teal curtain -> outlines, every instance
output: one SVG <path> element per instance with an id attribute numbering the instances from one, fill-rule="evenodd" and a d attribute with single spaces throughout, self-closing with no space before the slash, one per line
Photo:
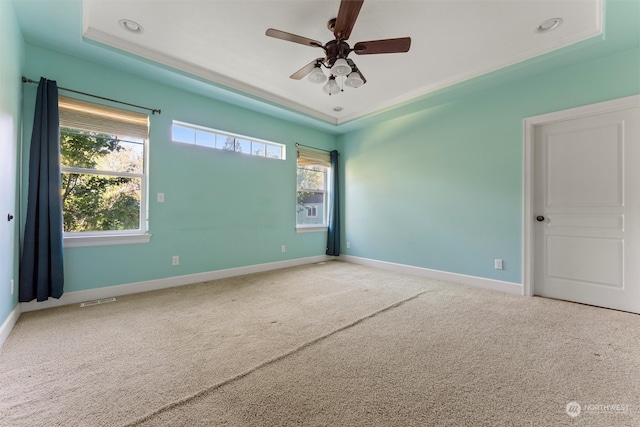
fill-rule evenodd
<path id="1" fill-rule="evenodd" d="M 43 301 L 51 297 L 58 298 L 62 297 L 64 280 L 63 269 L 63 241 L 60 160 L 60 144 L 57 82 L 41 78 L 38 87 L 29 158 L 29 175 L 26 219 L 23 248 L 20 266 L 19 302 L 27 302 L 32 300 Z"/>
<path id="2" fill-rule="evenodd" d="M 334 150 L 330 152 L 330 161 L 332 178 L 331 181 L 332 188 L 330 193 L 331 197 L 330 204 L 330 210 L 328 220 L 327 255 L 336 256 L 340 255 L 340 219 L 339 215 L 340 209 L 339 203 L 340 197 L 339 190 L 340 186 L 339 181 L 339 155 L 338 151 Z"/>

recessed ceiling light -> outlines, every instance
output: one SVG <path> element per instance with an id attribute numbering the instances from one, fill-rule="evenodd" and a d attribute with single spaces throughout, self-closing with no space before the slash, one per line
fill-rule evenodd
<path id="1" fill-rule="evenodd" d="M 536 32 L 539 33 L 544 33 L 549 32 L 555 29 L 563 22 L 562 18 L 553 18 L 544 21 L 536 28 Z"/>
<path id="2" fill-rule="evenodd" d="M 143 33 L 144 29 L 141 25 L 131 20 L 125 19 L 120 19 L 119 22 L 120 26 L 127 31 L 134 33 L 139 34 Z"/>
<path id="3" fill-rule="evenodd" d="M 333 110 L 333 111 L 338 112 L 342 111 L 343 109 L 343 107 L 337 106 L 338 107 L 334 107 Z"/>

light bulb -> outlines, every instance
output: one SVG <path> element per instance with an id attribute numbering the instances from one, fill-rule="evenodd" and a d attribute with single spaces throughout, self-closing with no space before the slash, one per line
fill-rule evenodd
<path id="1" fill-rule="evenodd" d="M 309 75 L 308 77 L 308 81 L 315 84 L 319 84 L 323 83 L 327 80 L 327 76 L 323 73 L 319 65 L 316 65 Z"/>
<path id="2" fill-rule="evenodd" d="M 340 58 L 335 61 L 335 62 L 331 69 L 332 74 L 333 74 L 337 76 L 345 76 L 351 72 L 352 70 L 348 63 L 347 62 L 344 58 Z"/>
<path id="3" fill-rule="evenodd" d="M 353 88 L 357 88 L 363 85 L 364 83 L 363 79 L 359 73 L 354 71 L 355 72 L 350 73 L 344 83 L 345 86 Z"/>
<path id="4" fill-rule="evenodd" d="M 325 86 L 323 87 L 323 91 L 331 96 L 340 92 L 340 88 L 336 81 L 334 76 L 330 76 L 329 80 Z"/>

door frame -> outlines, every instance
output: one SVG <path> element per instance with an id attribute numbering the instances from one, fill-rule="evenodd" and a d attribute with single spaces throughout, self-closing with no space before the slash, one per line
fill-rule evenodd
<path id="1" fill-rule="evenodd" d="M 534 207 L 535 159 L 534 153 L 536 128 L 550 123 L 568 120 L 633 108 L 640 107 L 640 95 L 631 96 L 593 104 L 530 117 L 523 119 L 523 199 L 523 232 L 522 273 L 523 295 L 532 297 L 535 293 L 534 284 L 535 241 L 534 236 L 535 216 Z"/>

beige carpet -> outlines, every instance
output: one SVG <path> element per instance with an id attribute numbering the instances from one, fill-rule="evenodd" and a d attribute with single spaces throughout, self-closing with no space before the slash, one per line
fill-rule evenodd
<path id="1" fill-rule="evenodd" d="M 505 425 L 524 426 L 640 426 L 640 316 L 559 301 L 520 297 L 427 280 L 340 262 L 330 262 L 119 298 L 117 302 L 87 308 L 67 307 L 23 314 L 0 354 L 0 426 L 123 426 L 210 425 L 245 426 L 298 425 L 321 426 Z M 571 418 L 565 409 L 572 400 L 580 404 L 580 414 Z"/>

